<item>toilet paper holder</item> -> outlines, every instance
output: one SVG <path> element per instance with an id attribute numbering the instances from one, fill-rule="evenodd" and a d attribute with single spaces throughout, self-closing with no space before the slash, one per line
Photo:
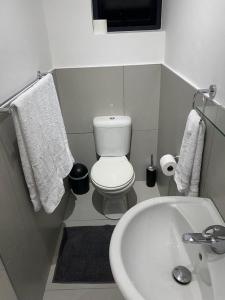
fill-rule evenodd
<path id="1" fill-rule="evenodd" d="M 177 156 L 174 156 L 175 161 L 178 163 L 179 161 L 180 155 L 175 155 Z"/>

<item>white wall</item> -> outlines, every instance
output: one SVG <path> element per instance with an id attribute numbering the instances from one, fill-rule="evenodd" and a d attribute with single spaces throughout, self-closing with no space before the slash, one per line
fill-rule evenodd
<path id="1" fill-rule="evenodd" d="M 68 68 L 86 66 L 125 65 L 130 64 L 161 63 L 164 58 L 164 50 L 165 32 L 161 31 L 149 32 L 127 33 L 114 33 L 102 35 L 97 35 L 93 34 L 92 17 L 91 0 L 43 0 L 49 37 L 52 59 L 54 68 Z"/>
<path id="2" fill-rule="evenodd" d="M 224 16 L 225 8 L 225 0 L 218 0 L 214 1 L 210 0 L 164 0 L 164 27 L 166 30 L 166 50 L 165 61 L 166 65 L 173 69 L 197 87 L 206 88 L 212 83 L 216 83 L 218 87 L 217 101 L 225 105 L 225 20 Z"/>
<path id="3" fill-rule="evenodd" d="M 13 93 L 24 87 L 28 83 L 34 79 L 38 70 L 45 71 L 49 70 L 51 67 L 51 63 L 46 28 L 44 24 L 44 16 L 41 4 L 41 1 L 33 0 L 1 0 L 0 21 L 0 102 L 2 102 Z"/>

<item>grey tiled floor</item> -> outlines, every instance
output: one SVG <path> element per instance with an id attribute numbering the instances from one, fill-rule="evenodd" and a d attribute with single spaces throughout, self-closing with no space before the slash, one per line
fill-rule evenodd
<path id="1" fill-rule="evenodd" d="M 59 245 L 61 240 L 61 235 L 59 241 L 50 271 L 45 293 L 43 300 L 124 300 L 124 299 L 116 285 L 117 284 L 60 284 L 52 283 Z M 89 193 L 78 197 L 75 202 L 74 196 L 71 196 L 70 203 L 69 203 L 65 221 L 65 226 L 76 226 L 99 225 L 103 225 L 107 224 L 114 225 L 118 221 L 112 221 L 107 219 L 95 209 L 92 201 L 93 187 L 91 187 Z M 137 197 L 137 202 L 139 202 L 155 197 L 159 196 L 158 187 L 151 188 L 147 188 L 144 181 L 137 181 L 134 185 L 134 190 Z"/>

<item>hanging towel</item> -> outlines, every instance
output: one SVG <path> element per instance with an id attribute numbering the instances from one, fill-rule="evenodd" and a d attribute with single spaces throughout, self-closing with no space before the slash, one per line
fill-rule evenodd
<path id="1" fill-rule="evenodd" d="M 200 123 L 201 118 L 195 110 L 192 110 L 188 117 L 186 126 L 184 134 L 180 151 L 180 155 L 178 164 L 176 169 L 174 178 L 177 185 L 178 191 L 183 193 L 189 196 L 197 197 L 199 193 L 199 187 L 201 167 L 203 149 L 204 145 L 205 128 L 205 124 L 202 120 Z"/>
<path id="2" fill-rule="evenodd" d="M 64 188 L 63 180 L 69 173 L 72 168 L 74 160 L 71 154 L 69 147 L 64 124 L 54 83 L 52 75 L 48 74 L 40 80 L 31 88 L 16 99 L 12 105 L 12 112 L 21 159 L 23 169 L 31 200 L 35 211 L 39 211 L 42 206 L 47 213 L 52 213 L 56 208 L 60 202 L 65 191 Z"/>

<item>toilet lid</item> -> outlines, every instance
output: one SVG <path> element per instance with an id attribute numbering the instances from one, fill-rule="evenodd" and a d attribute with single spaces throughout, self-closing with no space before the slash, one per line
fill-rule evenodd
<path id="1" fill-rule="evenodd" d="M 91 177 L 94 182 L 98 185 L 108 188 L 112 188 L 112 189 L 117 187 L 122 186 L 130 182 L 134 175 L 134 171 L 132 166 L 125 156 L 121 157 L 102 157 L 96 162 L 92 168 L 91 173 Z"/>

